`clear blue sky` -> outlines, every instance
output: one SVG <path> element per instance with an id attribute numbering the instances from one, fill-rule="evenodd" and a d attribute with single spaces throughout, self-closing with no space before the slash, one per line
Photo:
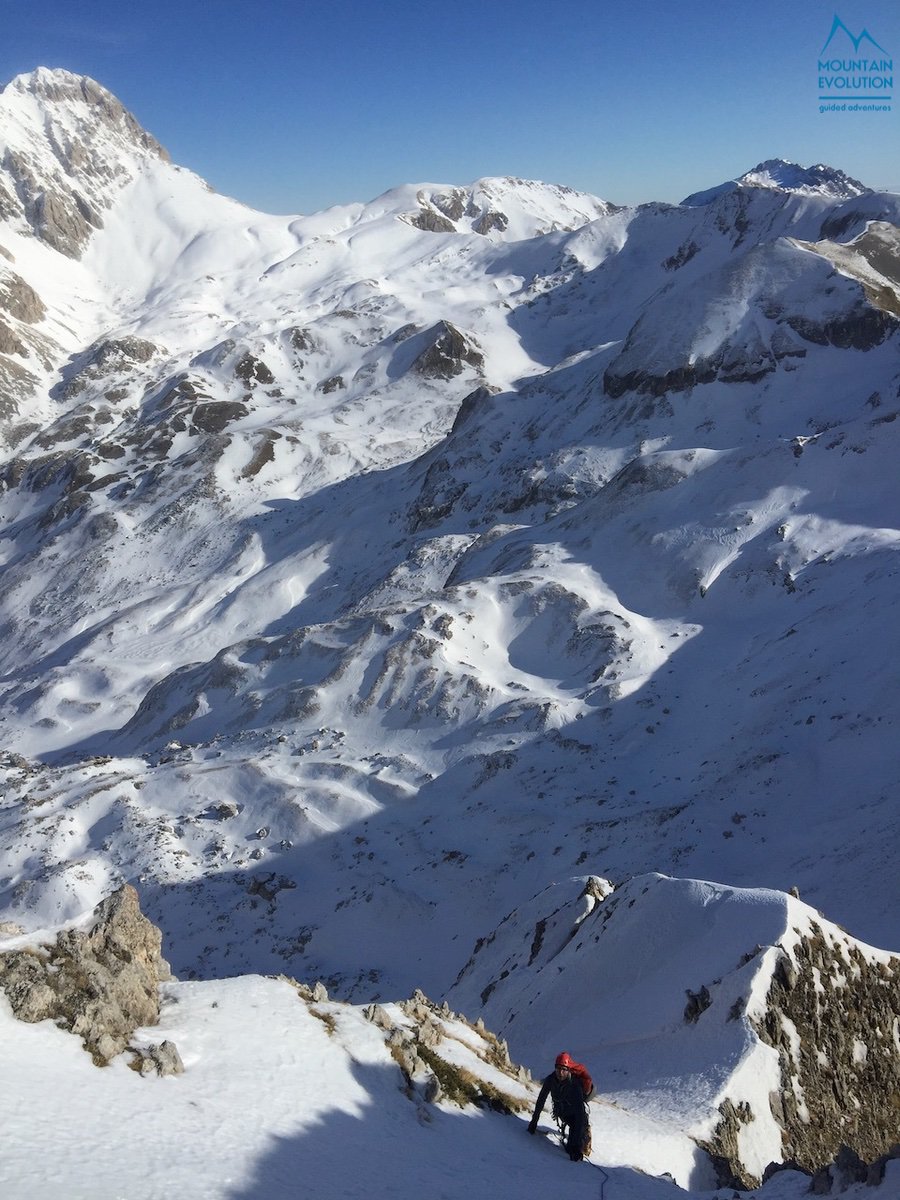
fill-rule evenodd
<path id="1" fill-rule="evenodd" d="M 42 64 L 88 74 L 109 88 L 170 151 L 173 160 L 196 171 L 220 191 L 270 212 L 304 212 L 352 200 L 366 200 L 401 182 L 467 183 L 483 175 L 514 175 L 567 184 L 621 203 L 673 200 L 741 173 L 766 157 L 830 163 L 874 186 L 900 190 L 900 96 L 892 113 L 818 113 L 817 58 L 837 13 L 856 36 L 865 28 L 900 63 L 900 0 L 681 0 L 555 0 L 294 0 L 161 0 L 140 4 L 111 0 L 0 0 L 0 82 Z M 853 53 L 845 38 L 840 54 Z"/>

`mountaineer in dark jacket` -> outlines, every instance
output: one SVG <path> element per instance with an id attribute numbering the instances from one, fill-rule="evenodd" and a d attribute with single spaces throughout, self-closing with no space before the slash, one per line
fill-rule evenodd
<path id="1" fill-rule="evenodd" d="M 563 1052 L 557 1056 L 554 1071 L 544 1079 L 528 1129 L 529 1134 L 537 1132 L 537 1124 L 548 1095 L 552 1098 L 553 1116 L 563 1125 L 568 1127 L 565 1147 L 571 1161 L 581 1161 L 590 1151 L 590 1128 L 586 1101 L 594 1094 L 592 1080 L 585 1067 Z"/>

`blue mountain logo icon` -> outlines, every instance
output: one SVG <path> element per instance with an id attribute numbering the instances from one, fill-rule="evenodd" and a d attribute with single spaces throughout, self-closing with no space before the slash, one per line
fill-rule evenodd
<path id="1" fill-rule="evenodd" d="M 872 36 L 865 27 L 859 35 L 855 36 L 840 18 L 835 14 L 830 34 L 820 53 L 825 51 L 839 31 L 843 31 L 848 36 L 854 47 L 854 51 L 858 53 L 861 42 L 867 41 L 884 53 L 888 53 Z"/>

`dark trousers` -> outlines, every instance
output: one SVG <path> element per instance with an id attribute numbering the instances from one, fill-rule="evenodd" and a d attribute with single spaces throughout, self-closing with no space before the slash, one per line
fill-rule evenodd
<path id="1" fill-rule="evenodd" d="M 558 1114 L 559 1118 L 567 1128 L 567 1134 L 565 1148 L 570 1157 L 581 1157 L 585 1144 L 588 1125 L 588 1114 L 585 1106 L 581 1106 Z"/>

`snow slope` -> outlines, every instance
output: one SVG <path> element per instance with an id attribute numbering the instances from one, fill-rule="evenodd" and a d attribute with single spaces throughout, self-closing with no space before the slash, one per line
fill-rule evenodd
<path id="1" fill-rule="evenodd" d="M 622 1109 L 616 1098 L 602 1095 L 590 1105 L 594 1150 L 589 1165 L 570 1164 L 551 1137 L 528 1139 L 524 1123 L 529 1109 L 517 1117 L 450 1103 L 426 1104 L 415 1090 L 409 1095 L 381 1031 L 356 1008 L 331 1002 L 306 1003 L 287 982 L 251 976 L 207 982 L 165 984 L 162 1023 L 138 1037 L 175 1039 L 185 1064 L 185 1074 L 164 1078 L 138 1076 L 120 1058 L 103 1070 L 94 1067 L 76 1039 L 47 1022 L 34 1026 L 15 1021 L 0 994 L 0 1060 L 6 1085 L 0 1108 L 5 1132 L 0 1174 L 5 1194 L 18 1200 L 137 1198 L 155 1200 L 176 1195 L 205 1200 L 290 1196 L 299 1188 L 329 1200 L 388 1195 L 410 1200 L 425 1195 L 450 1198 L 466 1192 L 515 1199 L 564 1187 L 568 1195 L 593 1200 L 600 1194 L 631 1200 L 671 1200 L 684 1195 L 732 1200 L 734 1189 L 716 1189 L 692 1141 L 667 1121 Z M 481 1039 L 469 1028 L 447 1020 L 442 1052 L 483 1075 L 489 1071 L 477 1054 Z M 808 1194 L 809 1176 L 787 1170 L 747 1197 L 788 1200 Z M 900 1194 L 898 1162 L 891 1162 L 880 1187 L 850 1186 L 842 1196 L 887 1200 Z M 531 1105 L 536 1087 L 520 1089 Z M 542 1132 L 555 1128 L 545 1115 Z"/>
<path id="2" fill-rule="evenodd" d="M 77 918 L 126 879 L 167 934 L 176 972 L 205 983 L 173 985 L 199 1058 L 183 1081 L 160 1081 L 197 1134 L 176 1163 L 158 1164 L 176 1119 L 147 1100 L 155 1087 L 122 1069 L 88 1077 L 51 1030 L 16 1030 L 0 1042 L 35 1111 L 83 1086 L 98 1097 L 84 1112 L 85 1145 L 102 1143 L 121 1104 L 148 1130 L 144 1163 L 111 1152 L 103 1177 L 109 1196 L 150 1176 L 159 1193 L 181 1186 L 200 1141 L 228 1146 L 208 1194 L 252 1193 L 326 1153 L 306 1139 L 337 1121 L 379 1168 L 383 1125 L 335 1118 L 325 1098 L 294 1119 L 291 1092 L 276 1089 L 271 1121 L 254 1091 L 254 1140 L 244 1146 L 213 1098 L 228 1087 L 204 1051 L 205 1004 L 235 1005 L 215 1038 L 245 1026 L 253 1004 L 282 1027 L 290 993 L 258 980 L 220 981 L 242 972 L 321 978 L 348 1000 L 447 993 L 476 944 L 512 912 L 526 926 L 547 886 L 592 871 L 616 881 L 654 871 L 729 881 L 730 889 L 685 884 L 685 922 L 664 977 L 673 995 L 705 981 L 707 958 L 727 965 L 757 919 L 761 945 L 777 941 L 789 887 L 872 944 L 898 947 L 896 621 L 899 196 L 872 192 L 834 169 L 772 162 L 682 204 L 621 209 L 561 186 L 511 179 L 401 186 L 371 201 L 289 219 L 251 212 L 177 166 L 104 88 L 68 73 L 39 70 L 0 91 L 0 630 L 0 918 L 31 933 Z M 698 1080 L 687 1080 L 700 1026 L 665 1039 L 669 1075 L 597 1039 L 589 1009 L 576 1008 L 571 1029 L 610 1073 L 636 1070 L 639 1087 L 616 1081 L 629 1112 L 605 1111 L 605 1151 L 623 1194 L 643 1200 L 669 1189 L 624 1169 L 670 1170 L 693 1188 L 684 1130 L 707 1130 L 726 1083 L 767 1058 L 740 1024 L 715 1033 Z M 498 1195 L 538 1168 L 498 1117 L 439 1117 L 437 1163 L 459 1162 L 462 1140 Z M 350 1056 L 385 1055 L 351 1010 L 337 1108 L 399 1104 L 394 1130 L 421 1129 L 415 1109 L 380 1072 L 355 1080 Z M 276 1072 L 322 1061 L 317 1021 L 285 1049 L 237 1048 L 227 1070 L 246 1080 L 255 1053 Z M 532 979 L 535 1021 L 518 1052 L 537 1072 L 549 1056 L 551 975 Z M 604 1000 L 604 1021 L 647 1018 L 639 1037 L 653 1048 L 663 1014 L 640 1009 L 641 979 Z M 403 1187 L 440 1191 L 430 1161 L 409 1162 Z M 33 1141 L 22 1132 L 14 1178 L 32 1188 Z M 78 1145 L 68 1144 L 59 1177 L 88 1183 Z M 359 1176 L 339 1156 L 331 1194 L 353 1195 Z M 747 1153 L 755 1171 L 774 1150 L 769 1126 Z M 615 971 L 627 977 L 635 933 L 621 939 Z M 778 1177 L 766 1194 L 789 1196 L 800 1183 Z M 724 926 L 700 903 L 710 887 Z M 25 1083 L 32 1056 L 44 1073 Z"/>
<path id="3" fill-rule="evenodd" d="M 778 1008 L 772 982 L 782 974 L 793 992 L 811 950 L 816 963 L 814 988 L 825 1008 L 843 1007 L 848 1040 L 859 1046 L 885 1038 L 878 1053 L 894 1053 L 882 1019 L 874 1017 L 864 1036 L 856 1037 L 851 1013 L 860 1007 L 845 990 L 866 961 L 877 978 L 893 961 L 888 954 L 859 944 L 797 898 L 771 891 L 734 889 L 702 881 L 643 875 L 612 891 L 608 883 L 592 877 L 553 885 L 516 909 L 480 943 L 448 994 L 449 1002 L 484 1015 L 485 1022 L 508 1040 L 514 1054 L 536 1053 L 551 1062 L 560 1045 L 574 1045 L 603 1082 L 604 1097 L 628 1111 L 668 1122 L 709 1144 L 721 1120 L 723 1103 L 747 1112 L 736 1136 L 737 1155 L 750 1177 L 759 1179 L 770 1162 L 804 1155 L 788 1151 L 783 1112 L 772 1107 L 770 1097 L 794 1093 L 801 1110 L 801 1125 L 822 1122 L 815 1077 L 824 1078 L 823 1090 L 839 1092 L 836 1043 L 829 1043 L 821 1011 L 811 1019 L 818 1041 L 813 1078 L 800 1067 L 800 1046 L 808 1036 L 804 999 L 789 1012 Z M 789 1031 L 792 1065 L 787 1072 L 772 1035 L 772 1029 Z M 869 1053 L 847 1047 L 846 1056 L 862 1062 Z M 885 980 L 884 995 L 896 994 L 896 984 Z M 834 949 L 834 962 L 820 952 L 825 945 Z M 875 1089 L 871 1080 L 861 1084 L 864 1093 Z"/>
<path id="4" fill-rule="evenodd" d="M 891 664 L 897 539 L 895 197 L 842 188 L 744 184 L 701 205 L 620 210 L 557 187 L 495 179 L 467 187 L 401 187 L 370 203 L 294 219 L 253 214 L 168 162 L 95 85 L 41 72 L 3 91 L 8 127 L 49 180 L 61 160 L 39 130 L 101 122 L 97 153 L 110 169 L 65 159 L 101 214 L 75 262 L 8 219 L 2 237 L 14 270 L 46 303 L 43 319 L 4 318 L 18 338 L 46 336 L 46 366 L 5 418 L 1 727 L 9 759 L 0 891 L 9 917 L 33 928 L 79 912 L 118 880 L 142 878 L 154 916 L 183 930 L 180 970 L 273 969 L 286 959 L 351 988 L 375 975 L 391 990 L 444 989 L 454 976 L 435 928 L 452 928 L 463 951 L 504 913 L 585 861 L 609 878 L 659 868 L 746 885 L 792 886 L 870 941 L 896 946 L 896 691 Z M 261 936 L 245 896 L 257 876 L 317 880 L 309 895 L 285 886 Z M 376 931 L 399 913 L 414 913 L 410 965 L 394 961 Z M 206 932 L 226 893 L 237 915 L 214 939 Z M 35 355 L 11 353 L 3 361 L 33 368 Z"/>

